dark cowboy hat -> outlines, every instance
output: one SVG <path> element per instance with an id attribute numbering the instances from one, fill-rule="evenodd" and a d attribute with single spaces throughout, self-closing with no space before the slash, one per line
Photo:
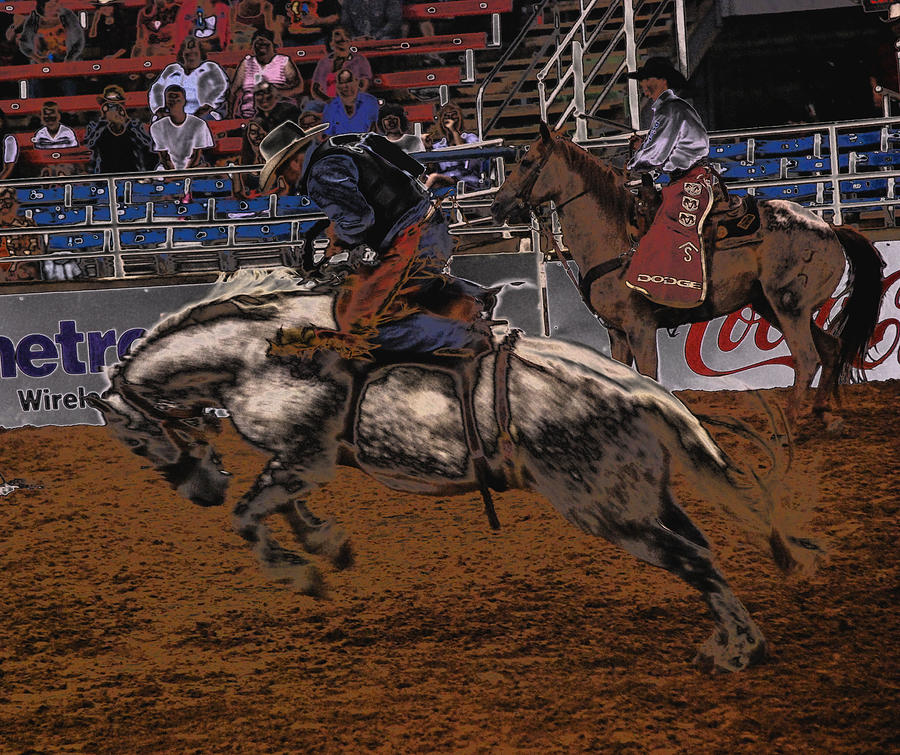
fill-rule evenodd
<path id="1" fill-rule="evenodd" d="M 646 60 L 643 66 L 639 67 L 636 71 L 628 73 L 628 78 L 640 80 L 655 78 L 665 79 L 669 87 L 676 90 L 684 88 L 687 82 L 684 76 L 664 57 L 651 57 Z"/>
<path id="2" fill-rule="evenodd" d="M 104 89 L 101 95 L 97 99 L 101 105 L 107 103 L 124 104 L 126 100 L 125 94 L 121 86 L 115 85 L 107 85 Z"/>
<path id="3" fill-rule="evenodd" d="M 259 182 L 263 190 L 268 190 L 277 169 L 294 156 L 299 150 L 307 145 L 313 137 L 327 129 L 330 125 L 326 123 L 317 124 L 307 131 L 292 121 L 286 121 L 269 132 L 260 144 L 260 153 L 266 162 L 260 173 Z"/>

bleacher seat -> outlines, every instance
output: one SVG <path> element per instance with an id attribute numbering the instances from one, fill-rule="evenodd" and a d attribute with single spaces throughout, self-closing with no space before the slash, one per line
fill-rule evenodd
<path id="1" fill-rule="evenodd" d="M 846 193 L 872 195 L 886 196 L 888 188 L 888 179 L 861 179 L 841 181 L 839 185 L 842 195 Z"/>
<path id="2" fill-rule="evenodd" d="M 723 160 L 717 160 L 721 175 L 729 180 L 750 180 L 756 178 L 776 178 L 780 176 L 781 168 L 781 159 L 769 159 L 749 163 L 745 161 L 735 162 Z"/>
<path id="3" fill-rule="evenodd" d="M 108 188 L 106 183 L 93 183 L 89 184 L 74 184 L 72 190 L 72 202 L 81 202 L 92 203 L 99 199 L 103 200 L 108 197 Z"/>
<path id="4" fill-rule="evenodd" d="M 850 148 L 858 150 L 873 149 L 879 149 L 881 142 L 881 130 L 875 130 L 857 133 L 839 134 L 837 139 L 839 149 L 848 149 Z M 829 141 L 827 135 L 823 139 L 823 147 L 828 145 Z"/>
<path id="5" fill-rule="evenodd" d="M 38 226 L 68 225 L 84 223 L 86 220 L 86 207 L 74 208 L 67 208 L 60 206 L 46 208 L 35 208 L 32 218 Z"/>
<path id="6" fill-rule="evenodd" d="M 140 182 L 132 182 L 131 187 L 131 198 L 133 203 L 152 201 L 156 201 L 162 199 L 177 199 L 183 197 L 185 192 L 185 184 L 184 180 L 173 180 L 175 181 L 146 183 Z"/>
<path id="7" fill-rule="evenodd" d="M 25 205 L 41 204 L 48 205 L 60 203 L 64 202 L 65 191 L 63 186 L 53 186 L 49 187 L 25 188 L 16 189 L 17 198 L 20 204 Z"/>
<path id="8" fill-rule="evenodd" d="M 817 195 L 817 185 L 812 183 L 807 184 L 797 184 L 782 186 L 765 186 L 755 187 L 754 191 L 755 195 L 758 199 L 781 199 L 803 203 L 816 201 Z M 831 182 L 825 183 L 825 193 L 831 192 Z"/>
<path id="9" fill-rule="evenodd" d="M 215 208 L 216 215 L 219 217 L 240 216 L 255 217 L 268 217 L 270 200 L 266 197 L 259 197 L 244 200 L 242 199 L 225 199 L 217 200 Z"/>
<path id="10" fill-rule="evenodd" d="M 75 234 L 53 234 L 49 235 L 47 248 L 49 252 L 66 251 L 76 249 L 87 250 L 102 249 L 104 242 L 104 234 L 96 232 L 86 232 Z"/>
<path id="11" fill-rule="evenodd" d="M 850 153 L 856 154 L 857 160 L 857 165 L 861 167 L 883 167 L 900 165 L 900 150 L 889 150 L 887 151 L 873 151 L 861 153 Z"/>
<path id="12" fill-rule="evenodd" d="M 155 202 L 151 205 L 153 216 L 156 220 L 181 218 L 182 219 L 207 219 L 207 214 L 208 202 L 202 201 L 195 201 L 190 203 L 168 202 Z"/>
<path id="13" fill-rule="evenodd" d="M 715 144 L 710 146 L 709 154 L 711 158 L 720 158 L 738 160 L 746 160 L 748 147 L 746 141 L 734 144 Z"/>
<path id="14" fill-rule="evenodd" d="M 227 228 L 223 226 L 209 226 L 211 227 L 193 228 L 175 229 L 173 233 L 173 241 L 177 243 L 194 243 L 199 242 L 204 243 L 224 241 L 227 240 Z"/>
<path id="15" fill-rule="evenodd" d="M 191 183 L 191 192 L 196 197 L 210 197 L 231 196 L 233 192 L 233 187 L 231 179 L 225 178 L 198 178 Z"/>
<path id="16" fill-rule="evenodd" d="M 816 142 L 815 136 L 811 135 L 802 137 L 790 138 L 779 140 L 756 140 L 755 145 L 755 157 L 776 157 L 784 155 L 813 155 L 815 150 Z"/>
<path id="17" fill-rule="evenodd" d="M 787 169 L 790 174 L 795 174 L 822 173 L 831 171 L 831 160 L 827 157 L 792 157 L 787 160 Z"/>
<path id="18" fill-rule="evenodd" d="M 145 221 L 148 216 L 147 204 L 140 204 L 138 205 L 119 205 L 117 208 L 117 221 L 121 223 L 138 222 Z M 109 222 L 111 217 L 109 205 L 96 205 L 93 209 L 93 218 L 99 222 Z"/>
<path id="19" fill-rule="evenodd" d="M 157 230 L 143 229 L 132 231 L 122 231 L 120 234 L 120 243 L 123 248 L 134 247 L 138 248 L 154 246 L 166 243 L 166 231 L 162 229 Z"/>
<path id="20" fill-rule="evenodd" d="M 288 217 L 320 211 L 315 204 L 308 196 L 294 196 L 278 196 L 276 203 L 276 216 L 281 217 Z"/>
<path id="21" fill-rule="evenodd" d="M 248 225 L 235 227 L 235 240 L 239 242 L 250 243 L 259 243 L 285 241 L 289 241 L 291 237 L 291 222 L 257 225 Z"/>

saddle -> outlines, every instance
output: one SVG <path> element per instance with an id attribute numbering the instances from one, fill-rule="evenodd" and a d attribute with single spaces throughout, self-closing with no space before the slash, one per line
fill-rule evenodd
<path id="1" fill-rule="evenodd" d="M 500 524 L 493 503 L 491 490 L 505 491 L 515 470 L 512 448 L 507 380 L 510 357 L 520 331 L 511 330 L 498 345 L 490 332 L 490 324 L 497 321 L 480 320 L 473 332 L 472 347 L 458 350 L 443 349 L 432 353 L 396 352 L 374 347 L 366 334 L 319 330 L 307 327 L 292 329 L 279 329 L 274 340 L 269 342 L 267 357 L 289 362 L 307 362 L 323 353 L 332 352 L 340 357 L 352 378 L 352 382 L 344 428 L 337 439 L 351 449 L 355 445 L 357 420 L 364 388 L 377 370 L 393 365 L 410 364 L 437 368 L 453 378 L 462 414 L 463 430 L 474 474 L 483 499 L 485 512 L 492 529 L 499 530 Z M 489 466 L 478 431 L 474 408 L 474 388 L 481 361 L 490 354 L 494 354 L 494 402 L 496 419 L 500 432 L 498 443 L 502 454 L 505 472 L 496 474 Z"/>

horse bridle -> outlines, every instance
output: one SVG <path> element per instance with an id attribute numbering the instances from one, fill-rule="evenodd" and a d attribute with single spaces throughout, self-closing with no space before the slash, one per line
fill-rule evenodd
<path id="1" fill-rule="evenodd" d="M 552 149 L 547 149 L 544 154 L 538 162 L 537 166 L 530 170 L 525 181 L 513 197 L 520 201 L 524 207 L 535 214 L 540 221 L 546 222 L 543 211 L 539 212 L 539 207 L 532 204 L 530 200 L 530 195 L 532 192 L 539 176 L 549 159 L 552 153 Z M 561 202 L 555 202 L 555 212 L 560 210 L 571 202 L 583 196 L 588 193 L 587 188 L 572 197 Z"/>

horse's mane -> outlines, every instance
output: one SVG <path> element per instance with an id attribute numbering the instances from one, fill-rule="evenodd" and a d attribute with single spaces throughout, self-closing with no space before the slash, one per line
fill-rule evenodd
<path id="1" fill-rule="evenodd" d="M 262 313 L 267 305 L 273 305 L 286 296 L 328 296 L 320 291 L 313 291 L 302 287 L 308 280 L 301 274 L 291 269 L 282 267 L 270 269 L 242 269 L 232 273 L 221 273 L 211 288 L 204 297 L 187 305 L 181 310 L 166 317 L 152 329 L 152 335 L 159 336 L 184 327 L 188 321 L 199 322 L 221 313 L 225 303 L 236 300 L 242 304 L 252 306 Z"/>
<path id="2" fill-rule="evenodd" d="M 562 149 L 562 154 L 567 166 L 583 178 L 586 191 L 597 200 L 603 209 L 622 217 L 633 200 L 631 194 L 624 189 L 624 172 L 612 165 L 603 161 L 567 139 L 559 139 L 554 143 Z"/>

